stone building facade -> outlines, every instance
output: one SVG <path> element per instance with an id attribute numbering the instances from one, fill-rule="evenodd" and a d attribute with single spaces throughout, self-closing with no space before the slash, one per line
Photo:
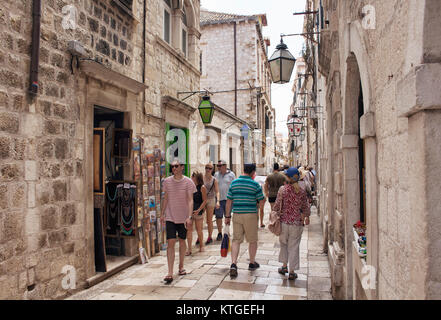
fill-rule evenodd
<path id="1" fill-rule="evenodd" d="M 41 35 L 39 39 L 38 91 L 35 97 L 28 93 L 32 42 L 33 1 L 7 1 L 0 4 L 0 286 L 0 299 L 40 299 L 64 297 L 74 291 L 73 287 L 63 290 L 64 266 L 75 267 L 76 290 L 86 286 L 96 274 L 94 246 L 93 139 L 94 118 L 101 113 L 120 115 L 124 127 L 147 141 L 145 149 L 165 148 L 165 130 L 167 123 L 188 127 L 199 102 L 195 97 L 179 104 L 178 92 L 199 90 L 199 1 L 125 0 L 41 1 Z M 125 255 L 137 259 L 137 240 L 127 240 Z M 164 34 L 164 9 L 171 14 L 169 28 L 172 39 L 167 43 Z M 74 39 L 85 51 L 77 59 L 69 50 L 69 43 Z M 132 174 L 131 168 L 123 172 L 126 178 Z"/>
<path id="2" fill-rule="evenodd" d="M 268 64 L 267 51 L 269 40 L 262 37 L 262 29 L 267 23 L 265 14 L 248 16 L 220 13 L 201 10 L 201 30 L 202 34 L 200 43 L 201 49 L 201 90 L 208 90 L 213 92 L 212 101 L 217 105 L 236 117 L 242 119 L 250 129 L 249 138 L 245 140 L 243 154 L 244 162 L 256 162 L 258 174 L 270 174 L 274 159 L 275 133 L 275 111 L 271 104 L 271 77 Z"/>
<path id="3" fill-rule="evenodd" d="M 441 2 L 434 0 L 379 1 L 373 0 L 357 1 L 309 0 L 306 9 L 319 12 L 318 25 L 310 22 L 321 35 L 313 37 L 315 42 L 309 41 L 316 60 L 315 84 L 318 88 L 315 102 L 324 106 L 324 114 L 319 117 L 319 206 L 331 269 L 333 297 L 339 299 L 441 299 L 440 197 L 434 186 L 439 183 L 441 156 L 439 145 L 441 141 L 441 98 L 439 89 L 441 76 L 441 19 Z M 353 225 L 359 220 L 366 223 L 367 256 L 364 260 L 359 256 L 354 239 Z"/>

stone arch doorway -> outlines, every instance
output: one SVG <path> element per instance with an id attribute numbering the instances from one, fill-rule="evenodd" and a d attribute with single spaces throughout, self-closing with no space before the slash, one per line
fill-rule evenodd
<path id="1" fill-rule="evenodd" d="M 360 63 L 365 63 L 362 55 L 351 52 L 346 61 L 347 67 L 346 71 L 345 96 L 345 101 L 343 113 L 343 133 L 341 145 L 343 150 L 344 194 L 345 228 L 346 278 L 346 298 L 361 299 L 376 299 L 375 285 L 376 281 L 376 274 L 373 280 L 373 285 L 368 288 L 363 288 L 361 281 L 366 270 L 366 265 L 372 266 L 375 272 L 378 268 L 378 239 L 377 206 L 377 171 L 376 166 L 377 148 L 376 144 L 374 114 L 370 109 L 369 83 L 362 83 L 370 78 L 368 74 L 362 75 L 360 71 L 367 68 L 360 67 Z M 365 261 L 360 257 L 354 243 L 353 225 L 358 221 L 365 223 L 367 228 L 366 234 L 368 254 Z"/>

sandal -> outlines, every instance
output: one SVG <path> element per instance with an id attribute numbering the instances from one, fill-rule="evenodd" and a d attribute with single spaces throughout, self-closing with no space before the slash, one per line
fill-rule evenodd
<path id="1" fill-rule="evenodd" d="M 288 281 L 289 280 L 294 280 L 298 277 L 296 273 L 289 273 Z"/>
<path id="2" fill-rule="evenodd" d="M 166 276 L 164 279 L 164 281 L 168 284 L 172 282 L 173 281 L 173 277 L 171 276 Z"/>
<path id="3" fill-rule="evenodd" d="M 186 269 L 182 269 L 178 271 L 180 272 L 178 273 L 181 277 L 182 276 L 187 274 L 185 270 Z"/>
<path id="4" fill-rule="evenodd" d="M 286 275 L 284 274 L 288 273 L 288 268 L 286 267 L 281 266 L 283 267 L 279 268 L 278 267 L 278 272 L 281 274 Z"/>
<path id="5" fill-rule="evenodd" d="M 191 256 L 192 252 L 190 251 L 191 252 L 186 252 L 185 256 Z"/>

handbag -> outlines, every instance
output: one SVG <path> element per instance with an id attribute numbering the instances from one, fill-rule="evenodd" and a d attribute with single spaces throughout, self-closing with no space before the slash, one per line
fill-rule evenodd
<path id="1" fill-rule="evenodd" d="M 278 236 L 281 234 L 281 225 L 279 213 L 275 211 L 273 211 L 270 213 L 268 229 L 275 235 Z"/>
<path id="2" fill-rule="evenodd" d="M 276 211 L 271 211 L 269 219 L 269 223 L 268 228 L 274 235 L 279 236 L 280 236 L 281 232 L 281 225 L 280 216 L 282 211 L 283 205 L 283 199 L 282 197 L 282 202 L 280 210 L 280 213 Z"/>

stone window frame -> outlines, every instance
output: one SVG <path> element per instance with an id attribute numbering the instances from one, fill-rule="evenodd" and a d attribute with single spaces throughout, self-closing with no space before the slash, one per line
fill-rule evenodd
<path id="1" fill-rule="evenodd" d="M 196 70 L 198 70 L 199 64 L 198 43 L 197 39 L 200 39 L 201 35 L 198 26 L 196 15 L 196 11 L 193 6 L 193 2 L 190 0 L 163 0 L 161 8 L 163 13 L 166 9 L 170 16 L 170 42 L 166 42 L 164 35 L 164 13 L 163 16 L 162 27 L 162 34 L 156 36 L 160 39 L 159 43 L 164 46 L 165 45 L 169 51 L 172 51 L 173 55 L 177 56 L 186 63 L 188 63 Z M 182 32 L 184 24 L 182 17 L 184 13 L 183 7 L 185 7 L 187 23 L 186 30 L 186 54 L 182 49 Z M 170 2 L 171 7 L 167 6 Z"/>
<path id="2" fill-rule="evenodd" d="M 110 2 L 120 9 L 120 11 L 129 16 L 133 18 L 134 20 L 139 21 L 139 17 L 136 17 L 135 13 L 136 11 L 137 5 L 137 1 L 133 0 L 132 1 L 131 8 L 129 8 L 120 0 L 113 0 Z"/>
<path id="3" fill-rule="evenodd" d="M 186 7 L 184 3 L 182 10 L 181 23 L 181 45 L 180 47 L 183 53 L 186 58 L 188 57 L 188 47 L 189 49 L 188 42 L 188 26 L 187 15 L 185 7 Z"/>
<path id="4" fill-rule="evenodd" d="M 162 13 L 163 13 L 162 35 L 162 39 L 166 42 L 171 45 L 172 43 L 172 14 L 171 1 L 169 0 L 164 0 L 163 3 Z M 169 23 L 168 28 L 168 41 L 166 38 L 166 27 L 165 23 L 166 19 L 166 14 L 168 14 Z"/>

